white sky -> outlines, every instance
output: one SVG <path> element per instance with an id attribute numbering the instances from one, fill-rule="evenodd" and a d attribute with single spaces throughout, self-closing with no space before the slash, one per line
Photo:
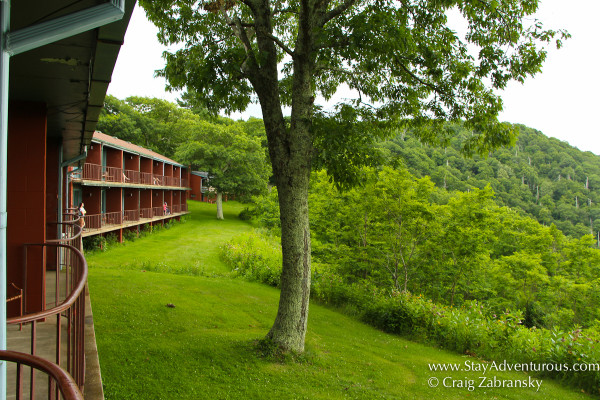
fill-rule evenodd
<path id="1" fill-rule="evenodd" d="M 600 0 L 540 0 L 540 7 L 537 15 L 546 28 L 556 29 L 561 28 L 567 29 L 572 36 L 559 51 L 551 47 L 541 74 L 527 80 L 525 84 L 511 83 L 503 93 L 504 109 L 500 116 L 501 120 L 523 124 L 564 141 L 582 150 L 600 155 L 600 123 L 597 112 L 600 107 L 600 86 L 598 30 L 595 20 L 600 13 Z M 165 92 L 165 79 L 154 77 L 154 71 L 164 66 L 162 55 L 164 49 L 156 39 L 157 29 L 146 18 L 143 10 L 136 5 L 109 87 L 108 93 L 122 99 L 131 96 L 155 97 L 175 101 L 178 94 Z M 260 107 L 252 104 L 246 113 L 232 115 L 233 118 L 255 116 L 260 117 Z"/>

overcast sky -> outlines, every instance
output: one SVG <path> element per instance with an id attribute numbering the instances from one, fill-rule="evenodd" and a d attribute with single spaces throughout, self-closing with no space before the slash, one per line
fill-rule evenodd
<path id="1" fill-rule="evenodd" d="M 600 103 L 600 80 L 599 63 L 600 59 L 596 19 L 600 12 L 600 0 L 540 0 L 540 6 L 537 16 L 543 22 L 545 27 L 554 29 L 561 28 L 567 29 L 572 36 L 560 50 L 551 49 L 541 74 L 523 84 L 513 83 L 503 92 L 504 110 L 500 116 L 501 120 L 516 123 L 521 123 L 564 141 L 582 150 L 600 155 L 600 123 L 597 119 Z M 179 95 L 166 92 L 164 79 L 154 77 L 154 71 L 163 67 L 162 53 L 165 49 L 156 40 L 157 29 L 146 18 L 143 10 L 136 4 L 114 72 L 107 92 L 121 99 L 131 96 L 143 96 L 163 98 L 174 102 Z M 253 116 L 261 117 L 259 106 L 252 106 L 246 113 L 233 115 L 234 118 Z"/>

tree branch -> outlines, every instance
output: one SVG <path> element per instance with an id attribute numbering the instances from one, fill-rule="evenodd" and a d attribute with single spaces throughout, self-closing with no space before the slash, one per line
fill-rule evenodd
<path id="1" fill-rule="evenodd" d="M 345 0 L 342 4 L 330 11 L 324 14 L 324 15 L 321 21 L 320 26 L 323 26 L 328 22 L 333 19 L 337 17 L 347 10 L 355 3 L 356 3 L 356 0 Z"/>
<path id="2" fill-rule="evenodd" d="M 402 63 L 398 63 L 403 70 L 415 80 L 421 84 L 427 87 L 428 87 L 437 93 L 444 94 L 442 95 L 447 95 L 447 93 L 437 86 L 429 82 L 425 81 L 419 77 L 414 73 L 407 67 Z"/>
<path id="3" fill-rule="evenodd" d="M 244 22 L 240 21 L 240 26 L 244 27 L 245 28 L 254 28 L 256 24 L 248 22 Z M 227 23 L 229 24 L 227 25 L 232 26 L 236 26 L 236 23 L 233 21 Z"/>
<path id="4" fill-rule="evenodd" d="M 290 49 L 279 39 L 273 35 L 265 31 L 264 35 L 269 38 L 273 41 L 283 50 L 288 54 L 293 57 L 294 57 L 295 53 Z"/>

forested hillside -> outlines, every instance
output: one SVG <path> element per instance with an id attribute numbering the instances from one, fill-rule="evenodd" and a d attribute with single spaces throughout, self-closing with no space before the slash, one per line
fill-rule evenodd
<path id="1" fill-rule="evenodd" d="M 382 162 L 393 167 L 402 165 L 417 177 L 430 176 L 437 187 L 452 191 L 468 191 L 474 188 L 485 188 L 489 183 L 495 194 L 494 198 L 497 204 L 510 207 L 522 214 L 532 216 L 547 227 L 553 223 L 566 235 L 578 237 L 591 233 L 597 238 L 600 227 L 600 157 L 588 152 L 583 152 L 559 140 L 547 137 L 535 130 L 521 125 L 516 126 L 520 133 L 516 144 L 512 147 L 499 149 L 484 157 L 477 155 L 466 157 L 460 153 L 460 146 L 468 136 L 468 132 L 458 125 L 447 126 L 451 139 L 444 145 L 427 145 L 420 142 L 409 131 L 378 144 L 384 156 Z M 212 118 L 204 111 L 191 107 L 185 108 L 164 100 L 136 97 L 121 100 L 107 95 L 105 107 L 97 128 L 105 133 L 151 149 L 170 157 L 175 157 L 176 148 L 187 142 L 197 128 L 199 121 L 208 121 L 221 125 L 229 125 L 235 122 L 227 118 Z M 249 135 L 260 138 L 266 148 L 266 138 L 261 120 L 253 119 L 241 125 Z"/>
<path id="2" fill-rule="evenodd" d="M 421 144 L 408 132 L 382 144 L 390 163 L 396 165 L 405 165 L 411 173 L 419 177 L 430 176 L 437 187 L 449 190 L 467 191 L 473 188 L 482 188 L 490 184 L 495 194 L 497 204 L 510 207 L 533 217 L 545 225 L 555 224 L 565 234 L 576 237 L 592 233 L 596 238 L 600 227 L 600 157 L 588 152 L 584 152 L 556 139 L 547 137 L 538 131 L 518 124 L 519 136 L 514 147 L 497 149 L 486 158 L 476 155 L 467 159 L 458 150 L 468 133 L 457 126 L 450 128 L 458 133 L 444 146 L 430 146 Z"/>

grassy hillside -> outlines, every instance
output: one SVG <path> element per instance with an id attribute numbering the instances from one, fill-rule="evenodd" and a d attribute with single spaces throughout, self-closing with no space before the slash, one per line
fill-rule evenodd
<path id="1" fill-rule="evenodd" d="M 300 399 L 361 398 L 365 399 L 480 398 L 512 398 L 565 399 L 586 398 L 583 394 L 563 388 L 552 382 L 543 381 L 540 389 L 488 388 L 429 387 L 430 377 L 459 387 L 472 380 L 479 385 L 481 372 L 430 372 L 428 363 L 455 363 L 465 366 L 472 358 L 413 343 L 396 336 L 385 334 L 326 308 L 313 304 L 310 312 L 306 355 L 297 360 L 275 360 L 259 355 L 253 343 L 264 336 L 272 324 L 277 309 L 278 291 L 272 288 L 229 277 L 226 268 L 217 256 L 219 247 L 224 241 L 239 233 L 250 230 L 251 226 L 234 217 L 242 207 L 235 203 L 225 203 L 225 222 L 214 219 L 214 205 L 191 203 L 192 217 L 189 221 L 125 245 L 88 255 L 90 270 L 89 283 L 106 399 Z M 524 373 L 488 373 L 484 376 L 501 380 L 528 380 Z"/>
<path id="2" fill-rule="evenodd" d="M 223 274 L 228 272 L 227 267 L 219 261 L 220 245 L 233 236 L 252 229 L 250 225 L 239 220 L 237 216 L 244 206 L 236 202 L 226 202 L 224 206 L 225 220 L 216 220 L 216 206 L 211 204 L 196 202 L 189 202 L 190 215 L 186 217 L 186 221 L 143 238 L 129 243 L 125 246 L 118 245 L 107 252 L 95 252 L 91 258 L 91 264 L 95 268 L 110 268 L 153 271 L 197 275 Z"/>

